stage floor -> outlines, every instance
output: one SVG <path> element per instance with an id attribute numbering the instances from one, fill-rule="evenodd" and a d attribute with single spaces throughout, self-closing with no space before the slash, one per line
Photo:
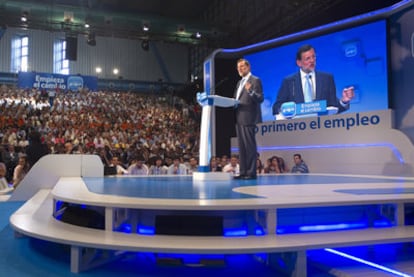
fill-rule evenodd
<path id="1" fill-rule="evenodd" d="M 313 174 L 300 175 L 296 174 L 285 174 L 281 175 L 261 175 L 255 180 L 203 181 L 193 181 L 191 176 L 149 176 L 103 177 L 61 177 L 51 192 L 56 199 L 75 203 L 92 203 L 99 206 L 107 205 L 133 208 L 150 209 L 170 209 L 229 210 L 308 207 L 350 205 L 385 203 L 391 203 L 414 202 L 414 178 L 402 177 L 364 176 Z"/>
<path id="2" fill-rule="evenodd" d="M 281 175 L 261 175 L 255 180 L 206 181 L 193 181 L 191 176 L 138 176 L 94 178 L 81 178 L 90 192 L 99 194 L 146 198 L 179 199 L 221 199 L 226 200 L 265 197 L 272 197 L 268 194 L 260 194 L 264 191 L 252 191 L 251 188 L 255 187 L 259 189 L 265 187 L 273 187 L 282 185 L 286 186 L 293 185 L 312 185 L 312 187 L 323 185 L 330 185 L 330 189 L 335 192 L 356 195 L 368 194 L 372 195 L 391 194 L 414 194 L 414 178 L 371 176 L 332 175 L 312 174 L 300 175 L 296 174 L 285 174 Z"/>

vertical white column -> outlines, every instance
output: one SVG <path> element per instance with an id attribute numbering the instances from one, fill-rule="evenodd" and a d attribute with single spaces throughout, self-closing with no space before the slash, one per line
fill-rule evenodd
<path id="1" fill-rule="evenodd" d="M 108 231 L 113 231 L 114 222 L 113 211 L 113 207 L 105 207 L 105 230 Z"/>
<path id="2" fill-rule="evenodd" d="M 202 107 L 202 115 L 201 124 L 200 137 L 199 160 L 199 166 L 198 171 L 201 172 L 208 172 L 209 170 L 210 148 L 210 138 L 211 118 L 210 120 L 211 114 L 212 106 L 208 105 L 206 105 Z"/>
<path id="3" fill-rule="evenodd" d="M 404 203 L 397 203 L 395 206 L 395 221 L 397 226 L 404 226 L 405 224 L 405 208 Z"/>

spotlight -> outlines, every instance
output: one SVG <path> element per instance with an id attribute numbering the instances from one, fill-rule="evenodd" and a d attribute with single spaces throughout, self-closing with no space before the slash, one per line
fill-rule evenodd
<path id="1" fill-rule="evenodd" d="M 197 33 L 193 33 L 191 36 L 192 39 L 195 39 L 200 40 L 202 36 L 200 32 L 195 32 Z"/>
<path id="2" fill-rule="evenodd" d="M 84 27 L 85 29 L 89 29 L 91 26 L 91 21 L 88 15 L 84 20 Z"/>
<path id="3" fill-rule="evenodd" d="M 28 13 L 27 12 L 23 12 L 21 16 L 21 21 L 23 22 L 27 22 L 28 18 L 26 17 L 28 17 Z"/>
<path id="4" fill-rule="evenodd" d="M 96 46 L 96 42 L 95 35 L 94 33 L 90 33 L 88 36 L 87 40 L 87 44 L 91 46 Z"/>
<path id="5" fill-rule="evenodd" d="M 144 23 L 142 27 L 142 29 L 144 32 L 148 32 L 149 30 L 150 29 L 148 24 L 146 23 Z"/>
<path id="6" fill-rule="evenodd" d="M 145 41 L 144 39 L 141 43 L 141 46 L 144 51 L 149 51 L 149 41 L 145 39 Z"/>
<path id="7" fill-rule="evenodd" d="M 200 32 L 196 32 L 196 33 L 191 34 L 190 38 L 194 40 L 201 40 L 202 36 Z"/>

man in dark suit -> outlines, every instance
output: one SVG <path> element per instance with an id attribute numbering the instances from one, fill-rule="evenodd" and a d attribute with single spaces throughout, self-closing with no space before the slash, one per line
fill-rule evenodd
<path id="1" fill-rule="evenodd" d="M 237 84 L 234 96 L 239 102 L 235 108 L 236 132 L 238 138 L 239 150 L 239 157 L 240 175 L 235 178 L 243 179 L 256 179 L 256 168 L 257 150 L 255 134 L 256 124 L 262 122 L 261 107 L 260 105 L 264 100 L 261 80 L 257 77 L 251 74 L 250 63 L 244 59 L 237 60 L 237 69 L 239 74 L 242 78 Z"/>
<path id="2" fill-rule="evenodd" d="M 316 58 L 315 49 L 310 45 L 306 44 L 299 48 L 296 55 L 296 65 L 300 68 L 299 72 L 292 74 L 284 79 L 278 93 L 277 98 L 272 108 L 274 115 L 278 114 L 283 103 L 292 101 L 296 103 L 301 103 L 322 100 L 327 100 L 327 107 L 332 106 L 338 108 L 338 114 L 349 109 L 350 102 L 354 96 L 354 88 L 352 87 L 345 88 L 342 92 L 342 98 L 338 99 L 336 96 L 336 88 L 333 76 L 328 73 L 315 70 L 316 64 Z M 311 89 L 311 99 L 305 101 L 306 96 L 304 90 L 306 83 L 306 78 L 309 79 Z"/>
<path id="3" fill-rule="evenodd" d="M 37 131 L 32 131 L 29 135 L 29 140 L 30 144 L 26 147 L 25 151 L 27 156 L 27 161 L 30 167 L 31 167 L 42 157 L 50 153 L 50 150 L 47 144 L 41 142 L 41 134 Z"/>

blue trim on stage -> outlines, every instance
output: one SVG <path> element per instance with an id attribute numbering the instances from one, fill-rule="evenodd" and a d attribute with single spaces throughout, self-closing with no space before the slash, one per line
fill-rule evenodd
<path id="1" fill-rule="evenodd" d="M 346 148 L 356 148 L 379 147 L 384 147 L 390 149 L 401 164 L 404 164 L 405 162 L 402 156 L 397 147 L 390 143 L 360 143 L 356 144 L 334 144 L 312 145 L 307 145 L 285 146 L 276 146 L 262 147 L 258 147 L 258 151 L 269 151 L 273 150 L 276 151 L 280 151 L 296 149 L 320 149 L 329 148 L 334 149 L 339 148 L 337 149 Z M 231 149 L 232 153 L 238 153 L 239 151 L 238 147 L 232 147 Z"/>
<path id="2" fill-rule="evenodd" d="M 412 188 L 378 188 L 374 189 L 348 189 L 334 190 L 335 192 L 352 194 L 357 195 L 365 195 L 392 194 L 412 194 L 414 193 L 414 189 Z"/>
<path id="3" fill-rule="evenodd" d="M 210 170 L 209 166 L 198 166 L 198 172 L 210 172 Z"/>

